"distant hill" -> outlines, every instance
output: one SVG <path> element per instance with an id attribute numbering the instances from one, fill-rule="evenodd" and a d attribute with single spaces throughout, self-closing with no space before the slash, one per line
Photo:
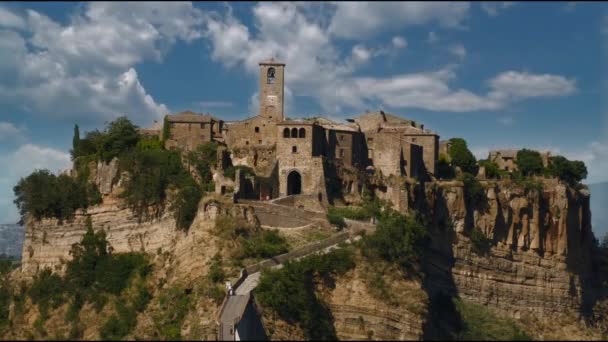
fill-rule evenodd
<path id="1" fill-rule="evenodd" d="M 601 239 L 604 235 L 608 233 L 608 182 L 603 182 L 588 185 L 591 195 L 590 205 L 592 216 L 592 226 L 596 238 Z"/>
<path id="2" fill-rule="evenodd" d="M 21 259 L 21 255 L 23 242 L 24 238 L 24 227 L 19 225 L 13 224 L 0 224 L 0 255 L 3 254 Z"/>

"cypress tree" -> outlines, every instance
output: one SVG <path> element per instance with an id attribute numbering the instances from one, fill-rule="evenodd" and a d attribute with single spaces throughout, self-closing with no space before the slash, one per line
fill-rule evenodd
<path id="1" fill-rule="evenodd" d="M 73 146 L 72 151 L 73 149 L 73 154 L 74 156 L 78 156 L 79 154 L 79 148 L 80 141 L 79 128 L 77 124 L 75 124 L 74 129 Z"/>

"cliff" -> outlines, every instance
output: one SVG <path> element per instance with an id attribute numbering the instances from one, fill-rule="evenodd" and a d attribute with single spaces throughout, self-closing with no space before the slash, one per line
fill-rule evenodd
<path id="1" fill-rule="evenodd" d="M 433 302 L 439 292 L 456 295 L 465 300 L 486 305 L 502 315 L 513 317 L 527 324 L 535 320 L 536 337 L 557 336 L 538 327 L 566 314 L 569 323 L 577 327 L 567 337 L 590 337 L 576 323 L 577 319 L 591 310 L 598 297 L 594 282 L 592 264 L 593 238 L 590 220 L 589 195 L 586 190 L 576 190 L 554 181 L 546 180 L 541 189 L 529 189 L 507 182 L 483 182 L 485 200 L 474 205 L 468 204 L 462 183 L 456 181 L 409 185 L 396 190 L 407 204 L 405 210 L 418 210 L 426 216 L 432 241 L 424 256 L 420 280 L 407 279 L 402 273 L 387 269 L 384 283 L 388 283 L 390 296 L 383 299 L 374 294 L 374 280 L 369 277 L 371 265 L 361 262 L 354 271 L 337 280 L 335 288 L 323 294 L 332 312 L 337 335 L 342 339 L 382 338 L 393 339 L 433 338 L 438 323 L 433 316 Z M 202 200 L 193 224 L 187 233 L 176 229 L 174 220 L 168 212 L 155 219 L 140 222 L 118 199 L 120 180 L 116 181 L 115 165 L 100 165 L 92 175 L 104 193 L 104 204 L 77 213 L 73 220 L 60 224 L 55 220 L 27 221 L 22 261 L 22 276 L 30 277 L 46 266 L 62 272 L 72 244 L 79 241 L 85 232 L 85 217 L 90 214 L 95 229 L 104 229 L 115 252 L 141 251 L 157 256 L 167 254 L 172 256 L 155 271 L 155 277 L 167 283 L 182 282 L 192 287 L 196 279 L 206 276 L 213 256 L 222 250 L 222 242 L 212 232 L 216 215 L 220 212 L 242 217 L 251 222 L 257 221 L 254 207 Z M 472 248 L 471 233 L 476 227 L 489 239 L 490 249 L 482 253 Z M 274 328 L 274 339 L 299 336 L 296 328 L 280 321 Z M 196 320 L 204 321 L 205 329 L 213 328 L 214 314 L 213 305 L 199 308 Z M 90 338 L 97 338 L 92 331 Z"/>

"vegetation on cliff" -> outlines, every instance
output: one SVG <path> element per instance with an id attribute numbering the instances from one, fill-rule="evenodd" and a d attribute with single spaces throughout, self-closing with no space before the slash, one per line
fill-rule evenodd
<path id="1" fill-rule="evenodd" d="M 303 330 L 307 340 L 337 340 L 331 313 L 326 303 L 316 295 L 315 289 L 322 284 L 331 284 L 337 275 L 341 275 L 354 267 L 352 251 L 345 249 L 339 249 L 324 255 L 312 255 L 297 261 L 292 261 L 285 263 L 283 268 L 276 270 L 270 270 L 263 272 L 258 286 L 254 291 L 256 297 L 263 306 L 269 308 L 282 319 L 293 324 L 298 324 Z"/>
<path id="2" fill-rule="evenodd" d="M 25 178 L 21 178 L 19 182 L 13 189 L 16 198 L 14 202 L 19 210 L 21 215 L 21 225 L 24 222 L 28 214 L 37 220 L 54 217 L 62 221 L 73 217 L 77 209 L 84 208 L 101 202 L 101 197 L 97 188 L 94 184 L 76 179 L 64 174 L 56 176 L 47 170 L 36 170 Z"/>
<path id="3" fill-rule="evenodd" d="M 528 341 L 532 338 L 524 332 L 512 319 L 498 316 L 484 306 L 468 302 L 458 299 L 453 299 L 456 309 L 462 320 L 462 328 L 456 339 L 466 341 Z"/>

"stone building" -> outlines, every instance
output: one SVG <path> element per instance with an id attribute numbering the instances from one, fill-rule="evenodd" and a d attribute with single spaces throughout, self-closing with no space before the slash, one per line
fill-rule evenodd
<path id="1" fill-rule="evenodd" d="M 401 118 L 383 111 L 369 112 L 341 123 L 318 117 L 300 120 L 286 120 L 284 112 L 284 78 L 285 64 L 272 59 L 259 63 L 259 105 L 256 115 L 245 120 L 225 122 L 207 114 L 203 115 L 187 112 L 166 116 L 170 129 L 170 136 L 165 139 L 165 148 L 179 148 L 191 151 L 204 142 L 213 141 L 223 142 L 229 162 L 224 164 L 241 165 L 251 167 L 257 175 L 250 179 L 239 177 L 235 180 L 239 195 L 249 198 L 267 198 L 300 194 L 308 195 L 323 201 L 327 201 L 328 185 L 337 179 L 343 179 L 341 186 L 352 190 L 358 173 L 378 172 L 385 176 L 397 175 L 419 179 L 431 179 L 436 173 L 439 145 L 439 136 L 413 121 Z M 344 178 L 345 172 L 352 176 L 348 180 Z M 245 189 L 250 189 L 253 193 L 244 194 Z"/>
<path id="2" fill-rule="evenodd" d="M 495 162 L 500 170 L 504 170 L 510 172 L 517 170 L 517 154 L 518 150 L 512 149 L 505 149 L 501 150 L 491 150 L 488 156 L 488 160 Z M 547 167 L 549 162 L 551 155 L 550 151 L 545 151 L 540 153 L 544 167 Z"/>
<path id="3" fill-rule="evenodd" d="M 223 130 L 223 121 L 216 118 L 208 114 L 198 114 L 190 111 L 186 111 L 173 115 L 167 115 L 167 123 L 169 126 L 169 136 L 165 138 L 165 148 L 170 149 L 174 149 L 179 148 L 188 151 L 194 150 L 200 145 L 206 142 L 215 141 L 223 141 L 222 128 Z"/>

